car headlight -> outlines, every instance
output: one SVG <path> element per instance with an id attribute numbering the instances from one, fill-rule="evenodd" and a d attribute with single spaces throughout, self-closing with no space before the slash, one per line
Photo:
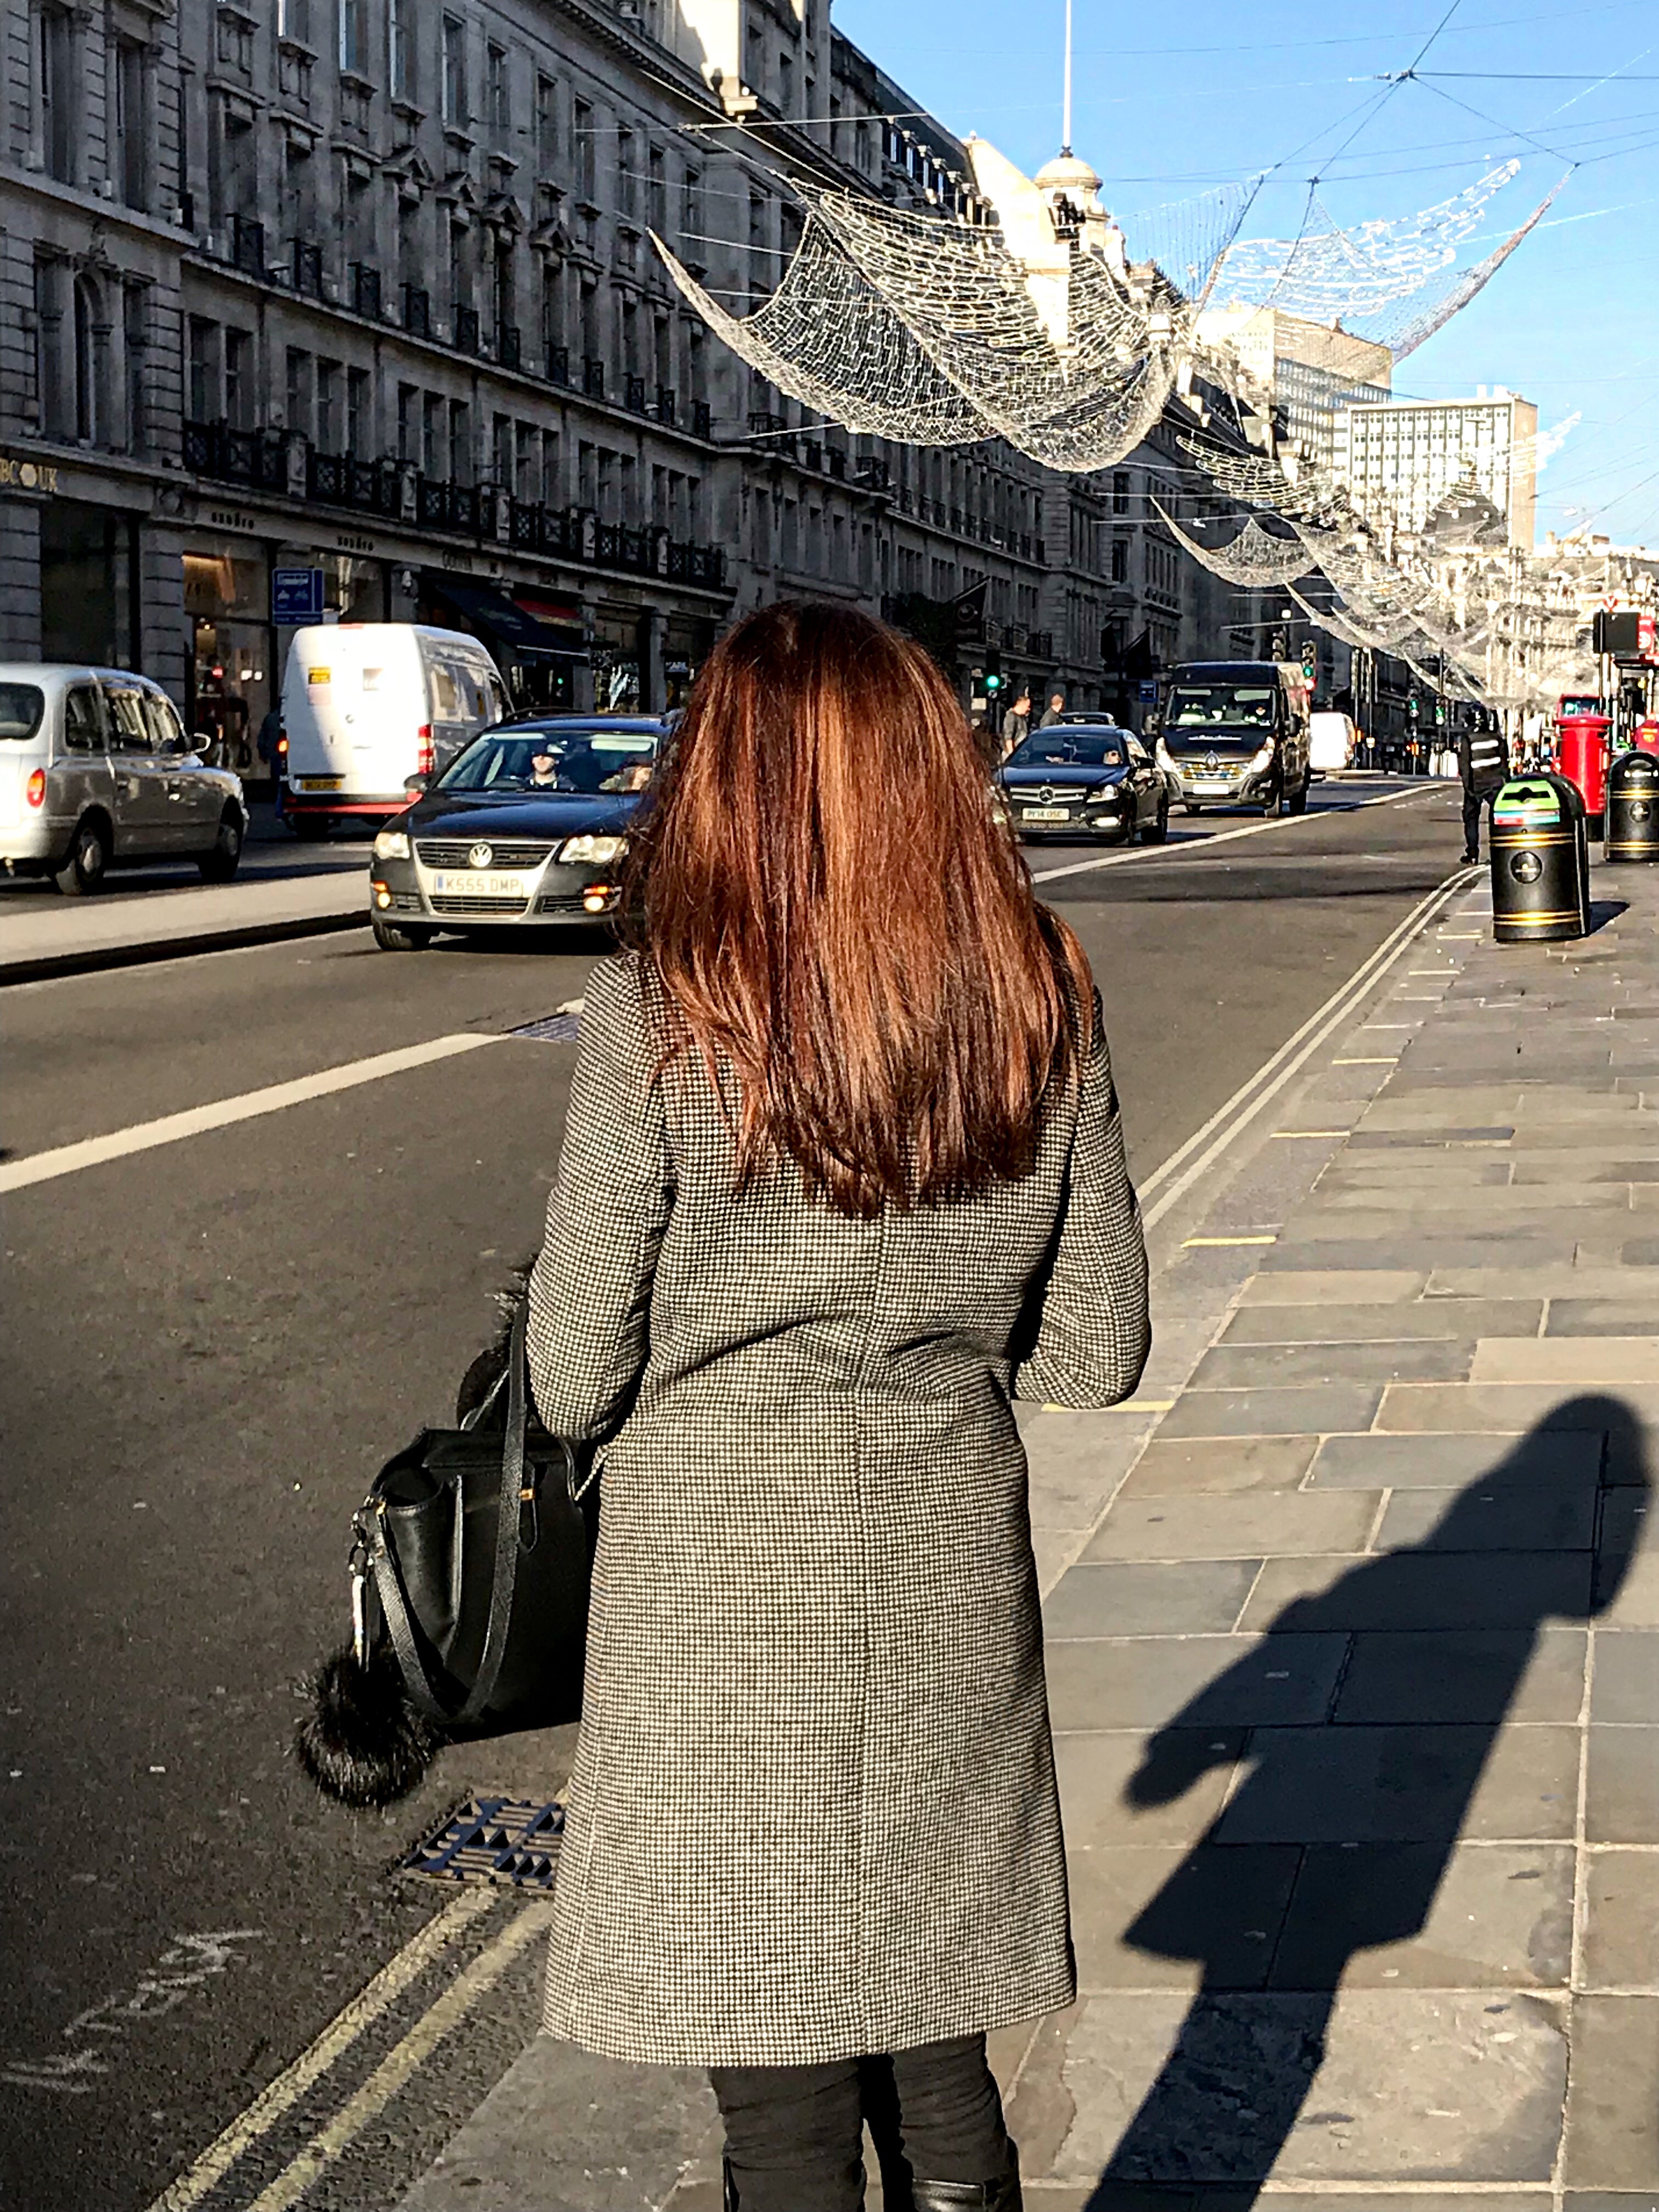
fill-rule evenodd
<path id="1" fill-rule="evenodd" d="M 410 839 L 406 831 L 386 828 L 378 833 L 374 842 L 373 850 L 374 858 L 380 860 L 407 860 L 410 858 L 411 851 Z"/>
<path id="2" fill-rule="evenodd" d="M 1178 773 L 1177 765 L 1160 738 L 1155 747 L 1155 758 L 1157 766 L 1164 771 Z"/>
<path id="3" fill-rule="evenodd" d="M 627 840 L 623 836 L 585 834 L 567 840 L 560 849 L 558 858 L 562 863 L 610 864 L 621 858 L 627 849 Z"/>
<path id="4" fill-rule="evenodd" d="M 1250 761 L 1249 773 L 1262 773 L 1272 765 L 1276 750 L 1274 741 L 1268 738 L 1258 750 Z"/>

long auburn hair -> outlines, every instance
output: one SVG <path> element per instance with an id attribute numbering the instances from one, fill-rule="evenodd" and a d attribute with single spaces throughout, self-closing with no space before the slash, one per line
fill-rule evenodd
<path id="1" fill-rule="evenodd" d="M 1091 1032 L 1094 988 L 1085 953 L 1067 926 L 1037 903 L 1018 845 L 994 813 L 984 760 L 944 676 L 921 647 L 856 610 L 814 602 L 778 605 L 739 621 L 705 662 L 629 848 L 624 926 L 660 985 L 662 1072 L 695 1059 L 705 1067 L 734 1130 L 738 1188 L 785 1155 L 798 1164 L 809 1190 L 855 1218 L 958 1197 L 1029 1171 L 1050 1097 L 1075 1077 Z"/>

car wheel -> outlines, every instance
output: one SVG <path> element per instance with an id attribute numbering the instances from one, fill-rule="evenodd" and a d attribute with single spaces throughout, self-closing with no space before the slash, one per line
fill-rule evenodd
<path id="1" fill-rule="evenodd" d="M 108 829 L 100 817 L 88 815 L 77 824 L 67 856 L 54 875 L 58 890 L 67 895 L 88 895 L 101 890 L 111 856 L 111 842 Z"/>
<path id="2" fill-rule="evenodd" d="M 304 842 L 318 842 L 326 837 L 333 825 L 331 817 L 309 813 L 288 816 L 296 837 Z"/>
<path id="3" fill-rule="evenodd" d="M 1154 822 L 1143 827 L 1141 833 L 1142 842 L 1151 844 L 1161 844 L 1167 840 L 1169 827 L 1169 806 L 1167 799 L 1160 803 Z"/>
<path id="4" fill-rule="evenodd" d="M 394 952 L 405 952 L 424 950 L 431 944 L 434 933 L 428 927 L 392 924 L 375 915 L 371 921 L 372 933 L 380 950 Z"/>
<path id="5" fill-rule="evenodd" d="M 228 805 L 222 817 L 214 846 L 197 858 L 198 868 L 204 880 L 210 883 L 228 883 L 236 875 L 243 845 L 243 824 L 235 809 Z"/>

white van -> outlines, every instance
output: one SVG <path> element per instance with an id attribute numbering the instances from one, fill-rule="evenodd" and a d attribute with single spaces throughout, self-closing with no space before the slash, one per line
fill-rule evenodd
<path id="1" fill-rule="evenodd" d="M 412 624 L 341 623 L 300 629 L 290 644 L 282 695 L 286 815 L 301 837 L 322 837 L 336 822 L 349 817 L 375 827 L 407 805 L 406 778 L 440 772 L 480 730 L 504 718 L 510 709 L 494 659 L 477 639 L 464 633 Z"/>
<path id="2" fill-rule="evenodd" d="M 1358 741 L 1358 730 L 1351 716 L 1343 712 L 1322 710 L 1313 713 L 1310 719 L 1310 754 L 1311 768 L 1316 774 L 1340 774 L 1353 767 Z"/>

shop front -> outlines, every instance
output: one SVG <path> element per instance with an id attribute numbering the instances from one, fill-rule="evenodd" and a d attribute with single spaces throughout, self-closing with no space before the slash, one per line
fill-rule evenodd
<path id="1" fill-rule="evenodd" d="M 273 633 L 270 624 L 270 557 L 258 543 L 187 544 L 183 555 L 185 614 L 190 634 L 186 709 L 186 725 L 213 763 L 245 773 L 259 774 L 256 744 L 261 721 L 277 696 Z"/>
<path id="2" fill-rule="evenodd" d="M 142 629 L 137 518 L 131 513 L 62 497 L 46 500 L 39 509 L 41 653 L 45 660 L 137 669 Z"/>
<path id="3" fill-rule="evenodd" d="M 559 714 L 590 710 L 592 702 L 589 690 L 590 664 L 580 602 L 540 586 L 487 583 L 428 569 L 418 577 L 417 619 L 479 636 L 497 663 L 516 712 L 528 714 Z"/>

